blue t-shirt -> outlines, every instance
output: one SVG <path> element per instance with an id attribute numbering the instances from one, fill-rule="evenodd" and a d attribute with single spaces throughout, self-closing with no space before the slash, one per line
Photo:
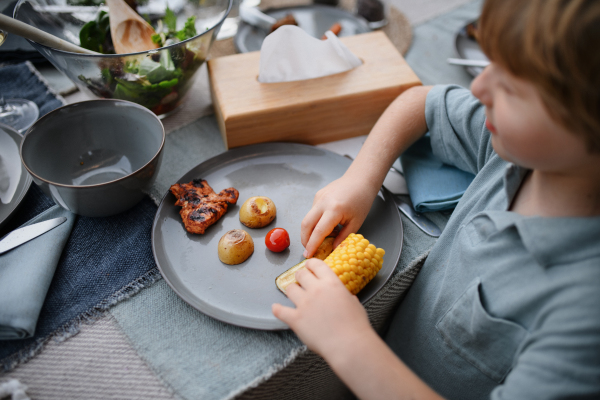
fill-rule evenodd
<path id="1" fill-rule="evenodd" d="M 456 86 L 436 86 L 429 92 L 426 103 L 426 118 L 434 154 L 446 163 L 477 175 L 466 191 L 404 300 L 397 309 L 385 338 L 387 343 L 412 370 L 441 395 L 451 399 L 549 399 L 600 398 L 600 218 L 556 218 L 526 217 L 507 210 L 527 171 L 501 159 L 492 148 L 490 132 L 485 128 L 484 106 L 467 90 Z"/>

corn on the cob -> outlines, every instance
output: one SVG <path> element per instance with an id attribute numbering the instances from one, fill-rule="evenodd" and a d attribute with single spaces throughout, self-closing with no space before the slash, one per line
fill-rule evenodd
<path id="1" fill-rule="evenodd" d="M 377 248 L 360 234 L 350 234 L 340 245 L 335 248 L 331 254 L 325 258 L 325 262 L 336 274 L 349 291 L 353 294 L 356 294 L 369 283 L 381 268 L 383 264 L 383 257 L 385 252 L 382 248 Z M 295 278 L 295 273 L 304 267 L 305 260 L 291 268 L 276 278 L 276 282 L 279 289 L 284 293 L 289 285 L 297 282 Z"/>

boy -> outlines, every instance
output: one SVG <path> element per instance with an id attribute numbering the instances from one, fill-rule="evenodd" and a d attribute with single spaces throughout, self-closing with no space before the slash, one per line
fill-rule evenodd
<path id="1" fill-rule="evenodd" d="M 287 293 L 296 309 L 273 304 L 273 313 L 292 328 L 309 348 L 321 355 L 359 398 L 380 399 L 405 398 L 482 398 L 505 399 L 600 398 L 600 170 L 600 28 L 600 3 L 596 0 L 486 0 L 480 21 L 482 47 L 492 62 L 472 84 L 472 93 L 455 86 L 419 87 L 407 91 L 392 103 L 372 130 L 359 155 L 344 175 L 320 191 L 302 224 L 302 240 L 308 257 L 337 223 L 345 225 L 336 242 L 359 229 L 394 159 L 429 129 L 433 152 L 445 162 L 478 174 L 460 202 L 410 290 L 396 312 L 383 342 L 370 326 L 364 309 L 323 262 L 311 259 Z"/>

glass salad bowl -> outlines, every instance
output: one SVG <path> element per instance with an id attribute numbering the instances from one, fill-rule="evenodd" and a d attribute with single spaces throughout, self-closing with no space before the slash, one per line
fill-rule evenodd
<path id="1" fill-rule="evenodd" d="M 56 67 L 75 83 L 81 90 L 96 97 L 129 100 L 148 108 L 158 115 L 165 115 L 179 106 L 192 84 L 194 75 L 207 58 L 210 48 L 231 8 L 234 0 L 167 0 L 145 0 L 137 0 L 137 11 L 159 32 L 165 32 L 168 25 L 173 37 L 157 36 L 161 47 L 153 50 L 124 54 L 79 54 L 56 49 L 31 41 L 32 45 Z M 107 45 L 104 36 L 97 36 L 103 32 L 110 38 L 108 22 L 108 7 L 100 0 L 19 0 L 14 11 L 15 18 L 72 43 L 80 45 L 80 32 L 84 29 L 85 47 L 95 46 L 94 51 L 106 52 Z"/>

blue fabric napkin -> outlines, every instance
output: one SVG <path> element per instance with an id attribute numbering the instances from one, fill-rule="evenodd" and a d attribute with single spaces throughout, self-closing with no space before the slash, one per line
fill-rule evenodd
<path id="1" fill-rule="evenodd" d="M 53 206 L 24 225 L 25 226 L 59 217 L 66 217 L 67 221 L 55 228 L 20 246 L 0 255 L 0 340 L 6 340 L 21 339 L 33 336 L 41 309 L 64 247 L 74 224 L 75 216 L 71 213 L 57 206 Z"/>
<path id="2" fill-rule="evenodd" d="M 449 165 L 442 163 L 432 152 L 429 136 L 424 136 L 411 146 L 400 158 L 411 200 L 416 211 L 421 213 L 454 209 L 467 188 L 474 178 L 474 175 Z"/>

